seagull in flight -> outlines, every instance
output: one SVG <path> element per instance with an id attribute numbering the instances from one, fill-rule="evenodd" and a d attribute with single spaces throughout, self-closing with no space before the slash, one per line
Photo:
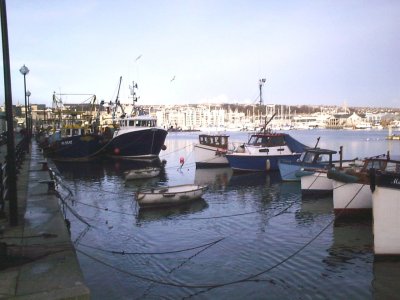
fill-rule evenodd
<path id="1" fill-rule="evenodd" d="M 176 76 L 172 76 L 174 77 L 170 80 L 170 82 L 174 81 Z"/>

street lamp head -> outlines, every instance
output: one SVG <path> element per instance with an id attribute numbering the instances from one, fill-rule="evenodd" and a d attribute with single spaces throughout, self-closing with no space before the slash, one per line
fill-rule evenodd
<path id="1" fill-rule="evenodd" d="M 26 91 L 26 96 L 29 97 L 31 96 L 31 92 L 29 91 L 30 90 Z"/>
<path id="2" fill-rule="evenodd" d="M 20 69 L 21 70 L 19 70 L 21 74 L 25 76 L 26 75 L 30 72 L 29 71 L 28 66 L 27 68 L 24 64 Z"/>

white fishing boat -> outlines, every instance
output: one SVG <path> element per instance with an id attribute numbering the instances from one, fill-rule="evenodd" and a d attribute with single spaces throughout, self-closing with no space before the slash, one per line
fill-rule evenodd
<path id="1" fill-rule="evenodd" d="M 352 214 L 357 213 L 372 213 L 372 194 L 370 188 L 370 169 L 372 168 L 383 171 L 386 168 L 389 156 L 388 154 L 384 154 L 364 159 L 364 165 L 359 169 L 355 168 L 351 168 L 343 170 L 335 169 L 330 169 L 328 172 L 328 178 L 332 179 L 333 189 L 333 200 L 334 212 L 339 215 L 350 213 Z"/>
<path id="2" fill-rule="evenodd" d="M 315 169 L 313 170 L 309 169 L 305 169 L 297 172 L 297 174 L 300 178 L 301 184 L 301 189 L 302 195 L 318 195 L 328 193 L 332 193 L 333 187 L 332 180 L 327 177 L 327 169 Z M 300 175 L 301 172 L 301 177 Z"/>
<path id="3" fill-rule="evenodd" d="M 162 187 L 139 191 L 136 194 L 136 200 L 140 208 L 149 208 L 167 206 L 171 206 L 178 205 L 190 202 L 196 199 L 201 198 L 207 186 L 192 184 L 186 184 L 182 185 Z"/>
<path id="4" fill-rule="evenodd" d="M 337 152 L 332 150 L 317 148 L 319 141 L 318 137 L 317 142 L 314 148 L 307 148 L 301 155 L 299 159 L 295 161 L 289 160 L 290 161 L 282 160 L 278 160 L 278 166 L 282 180 L 285 181 L 300 181 L 302 176 L 306 175 L 310 172 L 303 170 L 308 169 L 312 170 L 317 169 L 327 169 L 334 166 L 332 158 Z"/>
<path id="5" fill-rule="evenodd" d="M 302 195 L 317 195 L 328 194 L 332 193 L 333 189 L 333 183 L 332 179 L 328 178 L 327 174 L 329 169 L 333 168 L 337 168 L 340 170 L 346 170 L 346 169 L 362 167 L 359 163 L 357 158 L 349 160 L 343 160 L 342 157 L 343 150 L 340 146 L 340 159 L 336 161 L 331 161 L 331 163 L 326 165 L 322 168 L 305 167 L 300 170 L 296 171 L 295 175 L 300 178 L 301 184 L 301 189 Z"/>
<path id="6" fill-rule="evenodd" d="M 228 140 L 229 136 L 224 134 L 199 134 L 199 143 L 194 146 L 194 151 L 196 167 L 197 168 L 224 167 L 229 165 L 229 163 L 225 155 L 226 155 L 228 148 Z"/>
<path id="7" fill-rule="evenodd" d="M 156 177 L 157 176 L 160 174 L 160 168 L 154 167 L 145 167 L 147 168 L 138 169 L 134 169 L 127 171 L 124 172 L 125 178 L 127 180 L 143 179 Z"/>
<path id="8" fill-rule="evenodd" d="M 371 183 L 373 214 L 374 254 L 379 256 L 400 255 L 400 236 L 398 232 L 399 226 L 400 204 L 400 158 L 395 159 L 391 158 L 387 163 L 386 171 L 372 170 L 371 175 Z"/>

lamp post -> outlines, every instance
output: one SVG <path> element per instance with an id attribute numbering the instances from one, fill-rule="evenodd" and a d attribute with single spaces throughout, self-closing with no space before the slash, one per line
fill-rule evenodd
<path id="1" fill-rule="evenodd" d="M 20 72 L 24 77 L 24 87 L 25 105 L 25 130 L 28 131 L 28 125 L 27 108 L 27 100 L 26 83 L 26 76 L 29 72 L 29 69 L 24 65 L 20 68 Z M 27 147 L 29 150 L 29 145 Z"/>
<path id="2" fill-rule="evenodd" d="M 30 95 L 31 97 L 31 93 L 28 89 L 26 92 L 27 102 L 28 115 L 28 119 L 29 123 L 27 127 L 28 129 L 28 133 L 29 139 L 31 138 L 32 134 L 32 117 L 30 104 L 29 99 Z"/>

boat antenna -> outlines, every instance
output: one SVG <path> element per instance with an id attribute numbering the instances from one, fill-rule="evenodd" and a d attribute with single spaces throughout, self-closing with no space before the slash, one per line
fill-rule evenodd
<path id="1" fill-rule="evenodd" d="M 319 138 L 318 136 L 317 141 L 315 145 L 314 149 L 316 149 L 319 143 L 320 139 L 320 136 Z"/>

